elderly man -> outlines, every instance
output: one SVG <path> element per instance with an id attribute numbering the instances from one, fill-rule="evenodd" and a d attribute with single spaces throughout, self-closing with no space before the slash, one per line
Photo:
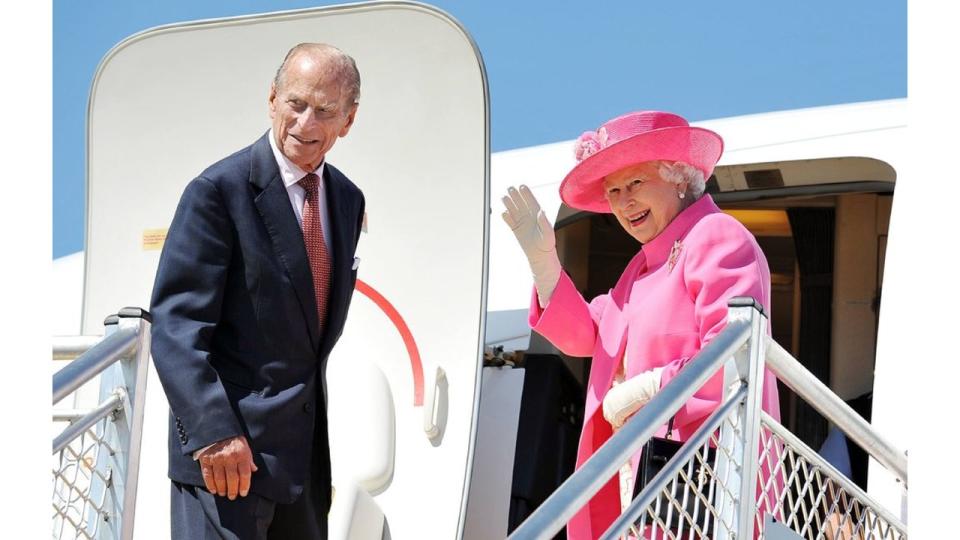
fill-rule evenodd
<path id="1" fill-rule="evenodd" d="M 272 128 L 253 144 L 212 165 L 186 186 L 172 222 L 159 264 L 151 305 L 153 358 L 170 405 L 169 476 L 172 481 L 172 537 L 186 539 L 224 538 L 287 539 L 326 538 L 326 517 L 332 498 L 323 373 L 326 359 L 341 333 L 356 280 L 355 252 L 364 212 L 364 197 L 358 188 L 323 158 L 339 137 L 348 135 L 358 107 L 360 77 L 353 59 L 333 46 L 305 42 L 290 50 L 279 69 L 268 93 Z"/>

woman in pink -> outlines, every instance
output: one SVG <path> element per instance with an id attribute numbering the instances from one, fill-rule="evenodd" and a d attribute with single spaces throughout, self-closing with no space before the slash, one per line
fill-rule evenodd
<path id="1" fill-rule="evenodd" d="M 578 468 L 630 417 L 676 376 L 697 352 L 725 327 L 728 301 L 737 296 L 752 296 L 770 312 L 770 278 L 767 262 L 754 237 L 738 221 L 719 210 L 710 196 L 704 194 L 705 184 L 722 153 L 722 139 L 713 131 L 689 126 L 682 117 L 666 112 L 640 111 L 618 117 L 579 137 L 575 149 L 578 163 L 559 186 L 562 200 L 570 207 L 600 213 L 613 213 L 624 229 L 643 245 L 611 290 L 587 303 L 576 289 L 557 258 L 553 228 L 527 186 L 508 189 L 503 216 L 527 256 L 536 282 L 529 315 L 530 326 L 568 355 L 593 358 L 586 395 L 585 415 L 576 462 Z M 567 529 L 569 539 L 599 538 L 631 499 L 638 454 L 570 520 Z M 722 373 L 718 372 L 675 414 L 673 437 L 685 441 L 722 401 Z M 780 419 L 775 376 L 767 371 L 764 378 L 762 408 L 775 418 Z M 666 426 L 656 435 L 665 436 Z"/>

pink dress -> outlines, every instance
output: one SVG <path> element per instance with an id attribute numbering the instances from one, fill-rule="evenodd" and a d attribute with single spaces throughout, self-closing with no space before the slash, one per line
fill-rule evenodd
<path id="1" fill-rule="evenodd" d="M 567 355 L 593 358 L 587 389 L 584 418 L 576 462 L 578 469 L 612 434 L 612 427 L 603 417 L 601 404 L 626 353 L 628 358 L 625 379 L 657 367 L 663 367 L 661 387 L 669 383 L 689 360 L 725 326 L 728 300 L 737 296 L 751 296 L 770 311 L 770 277 L 767 262 L 754 237 L 735 219 L 721 212 L 707 194 L 677 215 L 670 224 L 632 259 L 613 289 L 587 303 L 564 272 L 546 308 L 541 310 L 534 290 L 529 315 L 529 325 Z M 568 538 L 575 540 L 598 538 L 620 513 L 620 485 L 616 474 L 567 524 Z M 722 370 L 712 377 L 676 414 L 674 437 L 685 441 L 715 409 L 722 398 Z M 764 376 L 762 409 L 779 420 L 779 404 L 775 377 L 767 370 Z M 631 467 L 635 472 L 640 454 L 634 456 Z M 657 434 L 664 436 L 665 426 Z"/>

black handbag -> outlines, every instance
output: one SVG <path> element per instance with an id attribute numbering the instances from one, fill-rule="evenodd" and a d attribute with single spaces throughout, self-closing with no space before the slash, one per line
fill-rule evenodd
<path id="1" fill-rule="evenodd" d="M 704 464 L 694 456 L 692 474 L 686 482 L 679 475 L 676 487 L 671 496 L 668 495 L 672 482 L 668 483 L 664 491 L 650 505 L 651 510 L 656 510 L 659 498 L 658 518 L 671 530 L 677 531 L 683 521 L 685 531 L 690 530 L 693 523 L 703 531 L 709 511 L 706 500 L 712 502 L 709 496 L 710 481 L 704 481 L 698 494 L 697 483 L 702 474 L 708 480 L 711 475 L 703 470 Z M 670 418 L 666 438 L 652 437 L 642 448 L 634 490 L 634 498 L 664 467 L 667 463 L 679 450 L 683 443 L 672 439 L 674 417 Z M 706 464 L 713 466 L 716 456 L 716 448 L 707 448 Z M 652 524 L 648 514 L 646 522 L 647 527 Z M 685 475 L 687 470 L 686 464 L 680 471 Z M 698 513 L 694 521 L 694 510 Z M 635 524 L 640 527 L 640 519 Z M 684 511 L 680 509 L 679 505 L 683 505 Z"/>

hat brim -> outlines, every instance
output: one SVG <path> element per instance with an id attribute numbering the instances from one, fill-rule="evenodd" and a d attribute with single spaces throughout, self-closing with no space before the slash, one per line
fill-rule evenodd
<path id="1" fill-rule="evenodd" d="M 701 170 L 705 178 L 709 178 L 723 151 L 723 142 L 721 137 L 713 131 L 696 127 L 668 127 L 642 133 L 618 142 L 596 152 L 576 165 L 563 180 L 560 186 L 560 196 L 564 203 L 574 208 L 599 213 L 612 213 L 604 195 L 603 184 L 604 177 L 626 167 L 654 160 L 685 162 Z"/>

